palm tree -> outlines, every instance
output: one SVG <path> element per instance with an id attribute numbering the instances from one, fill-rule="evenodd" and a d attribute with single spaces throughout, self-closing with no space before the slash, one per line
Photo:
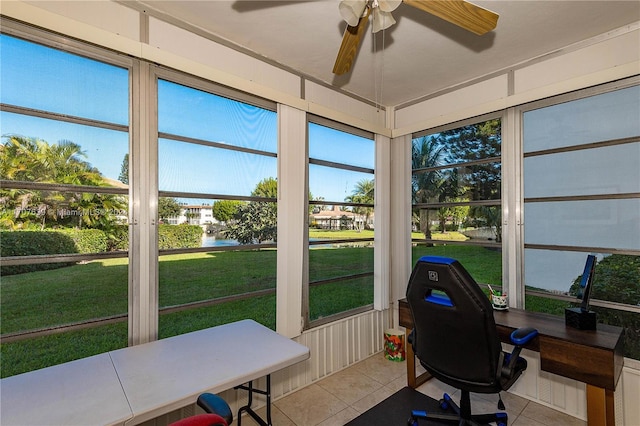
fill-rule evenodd
<path id="1" fill-rule="evenodd" d="M 50 182 L 51 180 L 46 178 L 51 162 L 47 160 L 45 151 L 48 144 L 42 140 L 17 136 L 10 136 L 6 142 L 1 146 L 0 157 L 2 166 L 0 170 L 2 179 L 35 182 Z M 12 228 L 20 227 L 18 217 L 23 217 L 27 222 L 38 220 L 42 223 L 40 228 L 44 228 L 47 216 L 55 215 L 54 210 L 51 206 L 61 199 L 57 192 L 47 191 L 35 191 L 16 189 L 18 190 L 2 190 L 3 205 L 10 210 L 14 210 L 16 221 L 12 224 Z"/>
<path id="2" fill-rule="evenodd" d="M 374 204 L 374 196 L 375 184 L 374 179 L 363 179 L 357 183 L 351 195 L 346 197 L 344 201 L 360 204 Z M 366 216 L 363 225 L 364 229 L 370 229 L 369 223 L 369 219 L 373 211 L 373 207 L 361 206 L 353 206 L 353 213 Z"/>
<path id="3" fill-rule="evenodd" d="M 502 225 L 501 214 L 502 214 L 500 206 L 476 206 L 473 210 L 473 214 L 486 220 L 486 226 L 493 231 L 497 242 L 501 242 L 502 240 L 501 223 Z"/>
<path id="4" fill-rule="evenodd" d="M 100 172 L 85 161 L 86 155 L 78 144 L 64 140 L 52 145 L 41 139 L 12 135 L 0 147 L 0 178 L 8 180 L 76 185 L 109 186 Z M 13 228 L 20 227 L 16 220 L 20 216 L 26 223 L 37 218 L 40 222 L 40 227 L 44 229 L 48 219 L 61 224 L 70 222 L 79 227 L 83 226 L 98 227 L 112 221 L 113 217 L 109 212 L 125 209 L 125 204 L 119 197 L 107 194 L 96 194 L 66 191 L 38 191 L 17 189 L 0 191 L 0 203 L 5 209 L 17 211 L 13 221 L 3 215 L 3 225 Z"/>
<path id="5" fill-rule="evenodd" d="M 412 168 L 414 172 L 412 175 L 412 195 L 414 204 L 434 202 L 438 199 L 443 180 L 441 172 L 433 167 L 441 165 L 444 155 L 444 147 L 440 145 L 435 137 L 430 137 L 424 136 L 412 143 Z M 419 226 L 426 239 L 431 239 L 430 221 L 428 209 L 419 208 Z"/>

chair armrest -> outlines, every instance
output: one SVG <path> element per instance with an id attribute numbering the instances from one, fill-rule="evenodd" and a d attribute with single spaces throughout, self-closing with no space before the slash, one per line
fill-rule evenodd
<path id="1" fill-rule="evenodd" d="M 225 400 L 219 396 L 214 394 L 208 393 L 203 393 L 197 398 L 197 403 L 205 412 L 210 413 L 216 414 L 223 418 L 229 426 L 233 420 L 233 415 L 231 410 L 229 406 Z"/>
<path id="2" fill-rule="evenodd" d="M 538 335 L 538 331 L 534 328 L 530 327 L 523 327 L 515 330 L 511 333 L 510 338 L 512 343 L 516 346 L 522 346 L 526 344 L 536 336 Z"/>
<path id="3" fill-rule="evenodd" d="M 514 345 L 514 349 L 510 354 L 506 354 L 506 358 L 501 370 L 502 377 L 511 377 L 519 357 L 521 351 L 524 345 L 526 344 L 539 334 L 535 328 L 529 327 L 522 327 L 513 331 L 510 336 L 511 341 Z"/>

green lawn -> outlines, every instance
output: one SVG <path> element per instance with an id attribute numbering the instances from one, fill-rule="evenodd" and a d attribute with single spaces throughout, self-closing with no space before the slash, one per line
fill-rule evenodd
<path id="1" fill-rule="evenodd" d="M 338 239 L 361 238 L 374 238 L 374 231 L 372 230 L 352 231 L 354 230 L 326 230 L 311 228 L 309 231 L 309 238 L 314 239 Z"/>
<path id="2" fill-rule="evenodd" d="M 2 277 L 0 284 L 0 324 L 2 334 L 37 329 L 126 314 L 128 302 L 127 259 L 109 259 L 53 270 Z M 276 283 L 276 250 L 181 254 L 162 256 L 159 263 L 160 279 L 159 297 L 161 307 L 169 306 L 274 288 Z M 86 330 L 72 331 L 0 345 L 2 361 L 0 376 L 4 377 L 127 346 L 127 325 L 125 321 L 116 324 L 102 325 Z M 275 329 L 275 294 L 160 315 L 159 332 L 161 338 L 249 317 Z M 310 290 L 310 317 L 316 319 L 372 303 L 373 299 L 372 276 L 312 286 Z M 318 248 L 310 252 L 310 281 L 314 282 L 373 270 L 373 249 L 369 247 L 353 248 Z M 500 283 L 500 252 L 472 246 L 415 247 L 412 261 L 425 254 L 445 255 L 459 259 L 480 282 Z"/>
<path id="3" fill-rule="evenodd" d="M 0 324 L 2 334 L 43 328 L 127 314 L 128 259 L 109 259 L 53 270 L 2 277 L 0 284 Z M 259 251 L 232 251 L 161 256 L 159 261 L 160 281 L 159 297 L 161 308 L 267 289 L 276 289 L 276 250 L 268 249 Z M 126 316 L 123 322 L 97 326 L 86 330 L 71 331 L 0 345 L 0 376 L 5 377 L 127 346 Z M 253 319 L 275 330 L 276 304 L 275 293 L 172 313 L 160 314 L 158 335 L 162 338 L 247 318 Z M 372 303 L 373 299 L 372 276 L 364 276 L 310 287 L 310 318 L 317 319 Z M 310 283 L 373 271 L 373 249 L 368 246 L 348 248 L 318 248 L 310 251 Z M 458 259 L 477 281 L 499 287 L 501 282 L 501 250 L 444 244 L 434 246 L 417 245 L 412 248 L 412 264 L 423 255 L 440 255 Z M 567 302 L 526 295 L 526 307 L 531 310 L 563 316 Z M 354 237 L 352 232 L 334 238 Z"/>
<path id="4" fill-rule="evenodd" d="M 127 314 L 128 270 L 127 259 L 120 258 L 91 262 L 53 270 L 33 272 L 17 275 L 3 276 L 0 285 L 0 298 L 1 318 L 0 329 L 3 334 L 77 322 L 93 318 L 107 317 L 119 314 Z"/>
<path id="5" fill-rule="evenodd" d="M 320 239 L 324 238 L 329 239 L 367 238 L 374 238 L 374 230 L 368 230 L 357 231 L 347 230 L 331 230 L 309 229 L 309 237 L 315 239 L 315 238 Z M 454 241 L 463 241 L 469 239 L 461 233 L 456 231 L 452 231 L 444 233 L 437 231 L 432 233 L 432 239 Z M 411 237 L 414 239 L 424 239 L 424 234 L 417 232 L 412 232 Z"/>

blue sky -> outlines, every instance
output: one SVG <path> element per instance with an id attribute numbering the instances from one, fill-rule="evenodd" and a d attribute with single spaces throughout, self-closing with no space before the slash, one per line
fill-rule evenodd
<path id="1" fill-rule="evenodd" d="M 129 80 L 128 70 L 24 41 L 5 35 L 0 35 L 0 51 L 2 66 L 0 73 L 0 98 L 3 103 L 128 126 Z M 159 80 L 159 131 L 199 139 L 275 153 L 277 149 L 277 118 L 274 112 L 169 82 Z M 199 145 L 159 139 L 159 186 L 161 190 L 248 196 L 261 179 L 277 176 L 277 160 L 273 157 L 244 153 Z M 5 112 L 0 112 L 0 133 L 4 136 L 12 134 L 43 139 L 50 143 L 66 140 L 79 144 L 87 155 L 86 159 L 106 177 L 118 180 L 124 155 L 128 152 L 129 137 L 126 132 L 110 130 Z M 374 169 L 374 141 L 310 123 L 310 157 Z M 310 190 L 313 196 L 332 201 L 343 201 L 361 179 L 373 179 L 372 175 L 312 165 L 310 169 Z M 24 63 L 25 52 L 30 62 Z"/>

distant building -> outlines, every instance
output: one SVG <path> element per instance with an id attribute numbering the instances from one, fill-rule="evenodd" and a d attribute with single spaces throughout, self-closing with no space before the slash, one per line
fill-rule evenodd
<path id="1" fill-rule="evenodd" d="M 185 224 L 205 226 L 211 224 L 218 223 L 213 217 L 211 205 L 182 205 L 180 215 L 176 217 L 171 217 L 166 219 L 166 223 L 174 225 Z"/>
<path id="2" fill-rule="evenodd" d="M 365 228 L 364 224 L 366 219 L 365 215 L 361 215 L 350 211 L 344 211 L 340 209 L 340 206 L 333 206 L 332 210 L 314 210 L 311 216 L 312 225 L 318 228 L 331 230 L 348 229 L 363 229 Z M 367 224 L 369 228 L 373 228 L 373 214 L 371 214 Z"/>

